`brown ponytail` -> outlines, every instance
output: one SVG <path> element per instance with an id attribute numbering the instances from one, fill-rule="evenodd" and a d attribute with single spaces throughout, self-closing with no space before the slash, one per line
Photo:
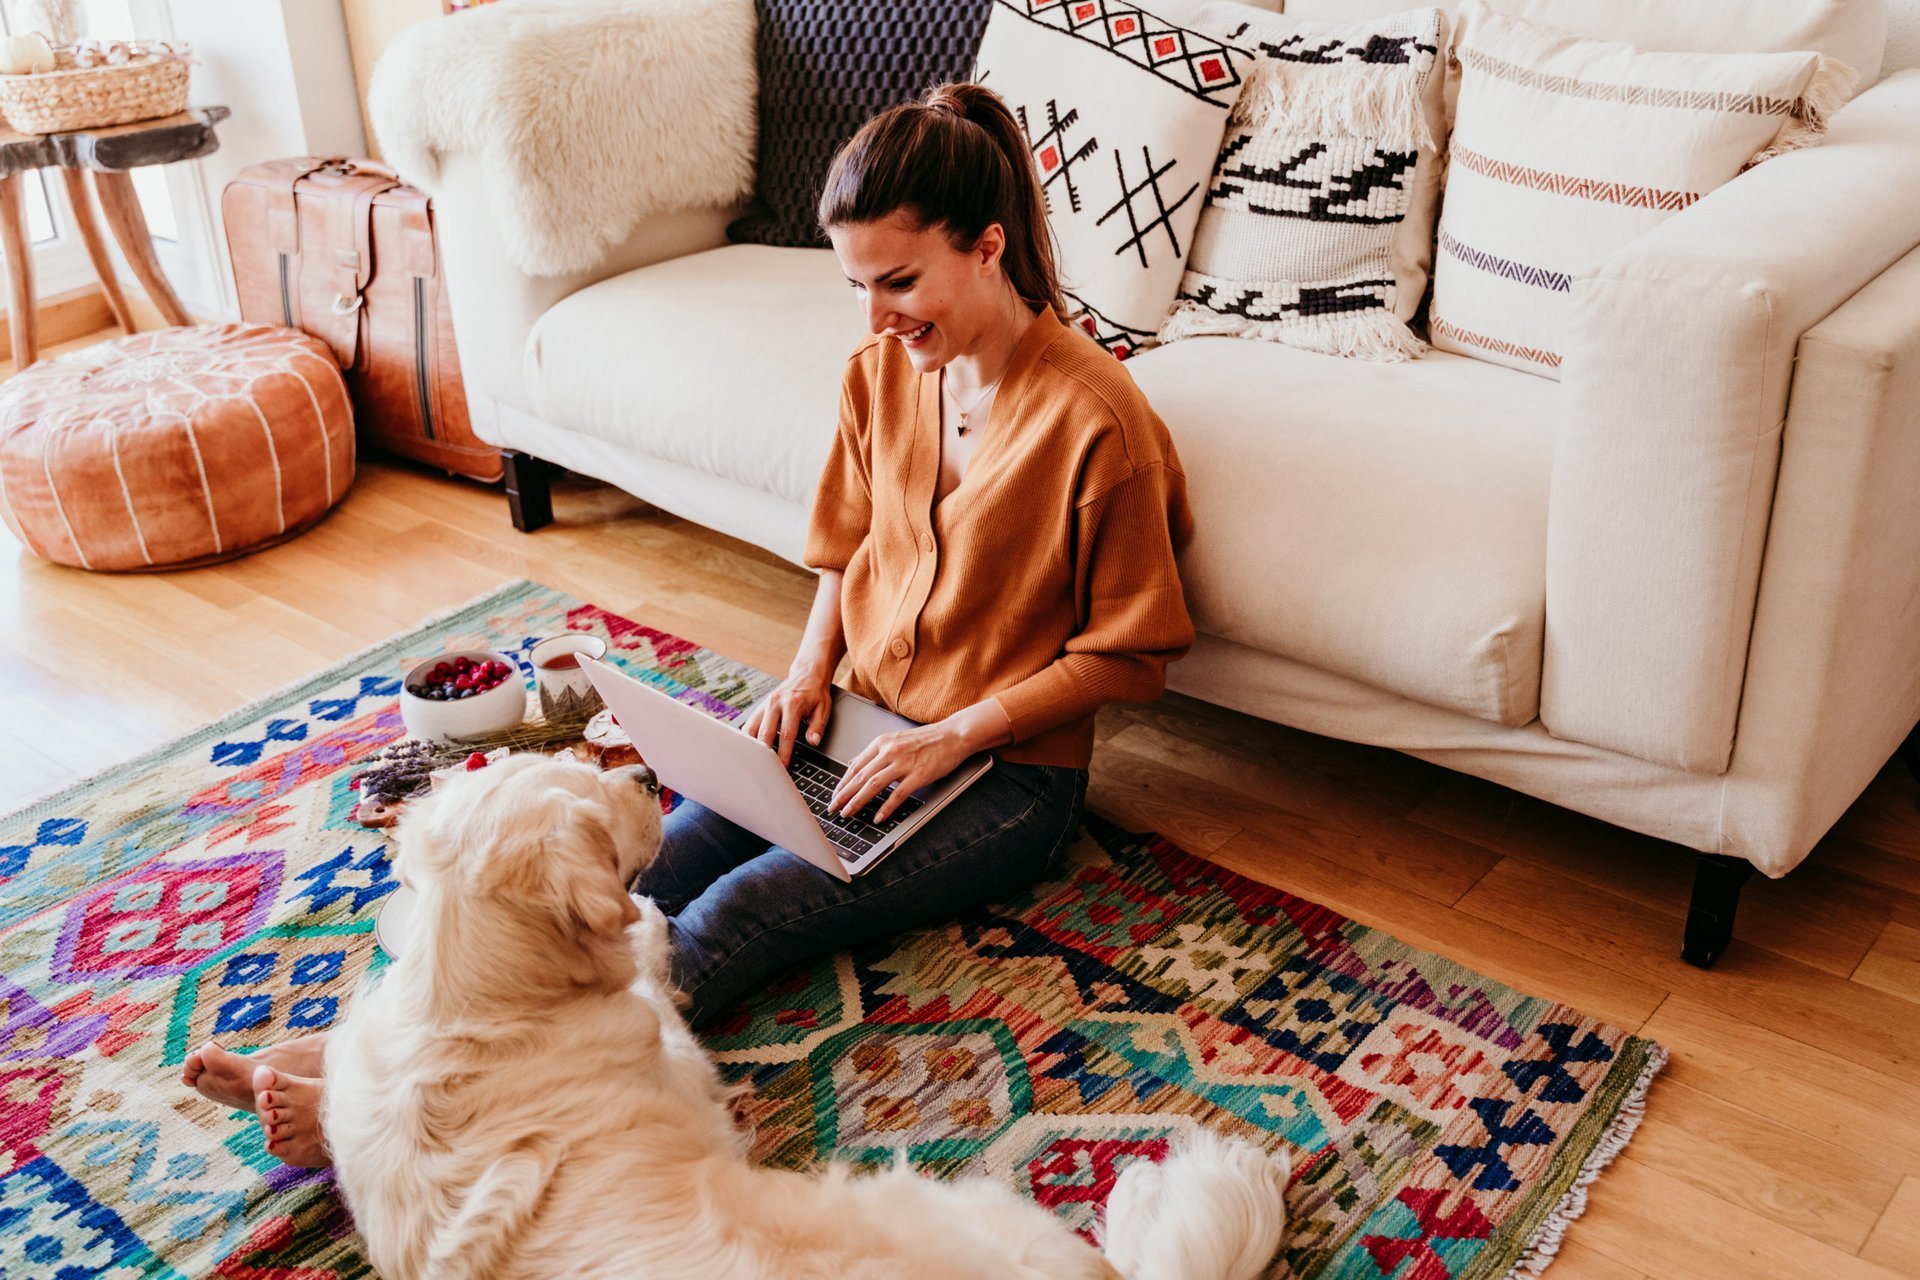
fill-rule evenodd
<path id="1" fill-rule="evenodd" d="M 955 82 L 933 88 L 922 101 L 895 106 L 868 121 L 834 156 L 817 209 L 821 228 L 874 222 L 905 210 L 923 226 L 945 226 L 957 248 L 970 250 L 990 223 L 1000 222 L 1007 236 L 1002 265 L 1019 296 L 1032 305 L 1048 305 L 1059 316 L 1065 316 L 1050 225 L 1025 133 L 998 95 L 977 83 Z"/>

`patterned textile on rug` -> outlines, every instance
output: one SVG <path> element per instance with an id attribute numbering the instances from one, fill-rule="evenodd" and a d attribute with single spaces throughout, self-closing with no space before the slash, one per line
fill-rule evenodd
<path id="1" fill-rule="evenodd" d="M 1064 877 L 945 926 L 821 959 L 725 1016 L 705 1037 L 732 1078 L 749 1084 L 758 1158 L 794 1168 L 825 1158 L 872 1163 L 901 1150 L 928 1172 L 999 1177 L 1087 1231 L 1121 1167 L 1162 1153 L 1197 1123 L 1293 1151 L 1285 1274 L 1301 1277 L 1495 1277 L 1546 1265 L 1599 1169 L 1629 1138 L 1665 1051 L 1559 1004 L 1519 993 L 1311 904 L 1093 818 Z M 370 1274 L 327 1173 L 287 1169 L 266 1155 L 252 1117 L 207 1103 L 176 1082 L 184 1053 L 209 1037 L 243 1050 L 333 1025 L 360 984 L 379 972 L 372 922 L 393 881 L 382 834 L 355 825 L 353 778 L 365 757 L 402 735 L 395 699 L 405 665 L 453 647 L 495 648 L 521 661 L 535 638 L 572 629 L 606 637 L 619 664 L 680 699 L 732 719 L 773 677 L 541 585 L 516 583 L 0 822 L 0 1277 L 344 1277 Z"/>

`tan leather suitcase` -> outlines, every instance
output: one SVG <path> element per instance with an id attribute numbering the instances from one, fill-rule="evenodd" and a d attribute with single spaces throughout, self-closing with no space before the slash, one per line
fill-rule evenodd
<path id="1" fill-rule="evenodd" d="M 328 343 L 342 367 L 354 401 L 358 434 L 365 443 L 477 479 L 492 482 L 502 477 L 502 455 L 471 432 L 444 282 L 440 274 L 429 198 L 377 163 L 340 157 L 303 157 L 272 161 L 245 169 L 223 190 L 222 212 L 243 319 L 294 326 Z"/>

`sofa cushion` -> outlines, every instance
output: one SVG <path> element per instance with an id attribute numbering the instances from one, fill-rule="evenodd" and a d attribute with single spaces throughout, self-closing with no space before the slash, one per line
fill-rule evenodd
<path id="1" fill-rule="evenodd" d="M 734 244 L 658 263 L 589 286 L 556 303 L 533 325 L 526 353 L 526 381 L 536 414 L 557 426 L 625 446 L 804 504 L 810 504 L 836 426 L 840 380 L 846 361 L 866 330 L 832 251 Z"/>
<path id="2" fill-rule="evenodd" d="M 1202 10 L 1202 28 L 1257 51 L 1256 64 L 1230 118 L 1173 310 L 1160 330 L 1163 343 L 1201 334 L 1253 337 L 1343 356 L 1395 360 L 1418 356 L 1426 346 L 1408 327 L 1426 288 L 1440 184 L 1439 141 L 1445 138 L 1444 14 L 1430 7 L 1364 23 L 1311 23 L 1222 2 Z"/>
<path id="3" fill-rule="evenodd" d="M 756 207 L 729 227 L 729 238 L 737 242 L 800 247 L 822 247 L 827 242 L 817 223 L 816 208 L 832 158 L 869 118 L 894 105 L 913 100 L 937 84 L 967 78 L 986 23 L 989 0 L 757 0 L 759 81 Z"/>
<path id="4" fill-rule="evenodd" d="M 1180 282 L 1227 121 L 1255 59 L 1246 50 L 1133 7 L 1049 0 L 996 0 L 980 45 L 976 79 L 1004 98 L 1030 140 L 1057 248 L 1067 318 L 1122 360 L 1155 342 Z"/>
<path id="5" fill-rule="evenodd" d="M 1527 0 L 1494 0 L 1492 7 L 1500 12 L 1600 40 L 1626 42 L 1644 49 L 1683 52 L 1785 52 L 1809 50 L 1837 58 L 1857 72 L 1856 92 L 1863 91 L 1887 72 L 1908 63 L 1882 55 L 1894 53 L 1889 40 L 1889 0 Z M 1290 0 L 1285 9 L 1290 17 L 1330 21 L 1354 21 L 1393 14 L 1409 7 L 1409 0 Z M 1920 24 L 1920 0 L 1893 0 L 1892 7 L 1909 28 Z M 1460 0 L 1432 0 L 1450 14 L 1460 9 Z"/>
<path id="6" fill-rule="evenodd" d="M 1816 53 L 1754 54 L 1648 53 L 1623 43 L 1596 41 L 1496 13 L 1476 0 L 1462 6 L 1456 57 L 1463 66 L 1433 278 L 1430 327 L 1433 346 L 1557 378 L 1566 349 L 1564 329 L 1573 307 L 1573 281 L 1587 277 L 1609 255 L 1771 155 L 1819 142 L 1851 71 Z"/>
<path id="7" fill-rule="evenodd" d="M 1170 428 L 1186 472 L 1197 528 L 1181 568 L 1199 630 L 1358 679 L 1380 688 L 1514 727 L 1536 718 L 1543 645 L 1546 517 L 1558 384 L 1438 351 L 1402 364 L 1351 361 L 1270 344 L 1203 336 L 1142 353 L 1127 367 Z"/>

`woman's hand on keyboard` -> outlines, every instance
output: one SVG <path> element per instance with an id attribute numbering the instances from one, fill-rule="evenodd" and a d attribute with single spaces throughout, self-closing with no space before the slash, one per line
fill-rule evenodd
<path id="1" fill-rule="evenodd" d="M 831 673 L 819 673 L 809 670 L 795 670 L 750 712 L 743 727 L 746 732 L 778 751 L 783 767 L 790 765 L 795 736 L 804 731 L 810 743 L 817 746 L 823 741 L 832 708 Z"/>
<path id="2" fill-rule="evenodd" d="M 849 762 L 845 776 L 828 805 L 831 813 L 858 814 L 890 784 L 894 786 L 871 820 L 876 825 L 882 824 L 918 789 L 946 777 L 972 753 L 971 745 L 946 722 L 880 735 Z"/>

